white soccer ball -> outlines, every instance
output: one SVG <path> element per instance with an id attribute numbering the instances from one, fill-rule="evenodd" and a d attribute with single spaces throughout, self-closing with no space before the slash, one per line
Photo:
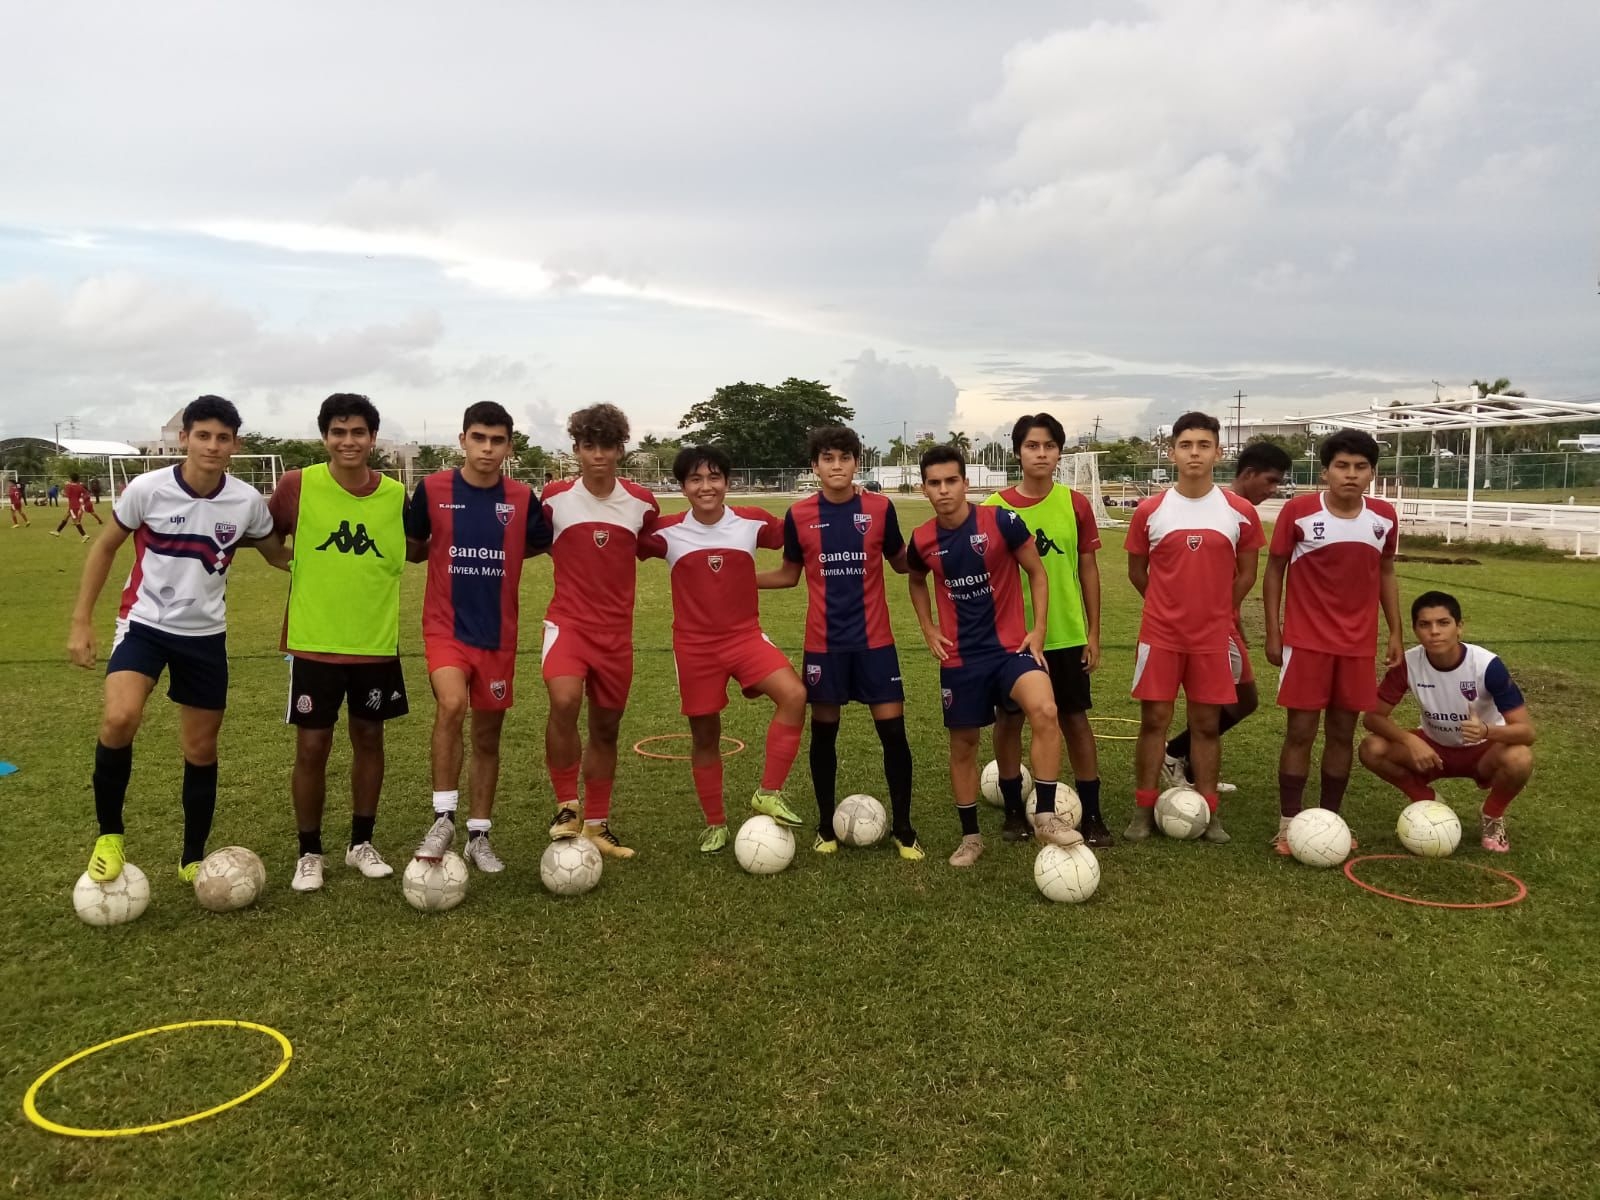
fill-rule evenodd
<path id="1" fill-rule="evenodd" d="M 448 851 L 436 862 L 414 858 L 407 866 L 402 877 L 402 890 L 407 901 L 417 910 L 427 912 L 447 911 L 459 905 L 466 896 L 468 873 L 465 861 L 456 853 Z"/>
<path id="2" fill-rule="evenodd" d="M 1082 822 L 1083 810 L 1080 798 L 1073 787 L 1058 783 L 1055 795 L 1055 812 L 1067 821 L 1073 829 L 1077 829 Z M 1036 812 L 1037 788 L 1029 792 L 1025 803 L 1026 813 L 1031 825 Z"/>
<path id="3" fill-rule="evenodd" d="M 1302 811 L 1291 820 L 1286 833 L 1287 843 L 1294 858 L 1306 865 L 1316 867 L 1332 867 L 1344 862 L 1351 852 L 1352 838 L 1349 828 L 1340 815 L 1329 810 L 1320 808 L 1310 808 Z"/>
<path id="4" fill-rule="evenodd" d="M 882 838 L 887 828 L 887 817 L 883 805 L 875 798 L 866 794 L 853 794 L 841 801 L 835 811 L 832 826 L 836 837 L 845 844 L 854 847 L 864 847 L 874 845 Z"/>
<path id="5" fill-rule="evenodd" d="M 212 912 L 228 912 L 248 906 L 257 899 L 265 887 L 266 873 L 263 863 L 253 851 L 238 845 L 217 849 L 202 861 L 194 882 L 196 898 L 202 907 Z"/>
<path id="6" fill-rule="evenodd" d="M 734 842 L 735 858 L 745 871 L 754 874 L 772 874 L 782 871 L 792 862 L 795 852 L 795 841 L 792 832 L 769 816 L 755 815 L 746 820 L 740 828 Z"/>
<path id="7" fill-rule="evenodd" d="M 1445 857 L 1450 855 L 1459 843 L 1461 835 L 1461 823 L 1455 812 L 1446 804 L 1436 800 L 1415 802 L 1406 806 L 1401 812 L 1397 824 L 1397 835 L 1404 846 L 1412 853 L 1425 857 Z"/>
<path id="8" fill-rule="evenodd" d="M 1087 901 L 1095 892 L 1102 877 L 1097 857 L 1087 845 L 1080 844 L 1069 847 L 1047 844 L 1040 848 L 1034 862 L 1034 876 L 1037 887 L 1046 898 L 1054 902 L 1079 903 Z"/>
<path id="9" fill-rule="evenodd" d="M 1003 800 L 999 787 L 999 770 L 997 761 L 991 760 L 983 769 L 980 779 L 980 788 L 983 798 L 990 804 L 997 807 L 1003 807 Z M 1025 798 L 1032 796 L 1034 789 L 1034 780 L 1028 766 L 1022 765 L 1023 794 Z"/>
<path id="10" fill-rule="evenodd" d="M 1210 811 L 1205 799 L 1199 792 L 1187 787 L 1173 787 L 1160 794 L 1155 809 L 1156 822 L 1166 836 L 1182 840 L 1198 839 L 1209 825 Z"/>
<path id="11" fill-rule="evenodd" d="M 140 916 L 147 908 L 150 897 L 149 881 L 143 871 L 133 864 L 125 861 L 122 871 L 116 879 L 103 883 L 94 880 L 86 873 L 80 876 L 73 890 L 73 903 L 78 916 L 89 925 L 101 927 L 129 922 Z"/>
<path id="12" fill-rule="evenodd" d="M 590 839 L 581 836 L 551 841 L 543 853 L 540 862 L 540 877 L 545 887 L 554 895 L 563 896 L 581 895 L 593 889 L 600 882 L 603 866 L 603 856 Z"/>

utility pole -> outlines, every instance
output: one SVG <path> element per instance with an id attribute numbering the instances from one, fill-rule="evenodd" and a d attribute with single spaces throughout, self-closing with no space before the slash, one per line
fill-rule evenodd
<path id="1" fill-rule="evenodd" d="M 1091 445 L 1098 445 L 1099 441 L 1099 431 L 1101 424 L 1101 419 L 1098 415 L 1094 418 L 1093 431 L 1091 441 Z"/>
<path id="2" fill-rule="evenodd" d="M 1242 446 L 1242 416 L 1243 402 L 1246 396 L 1241 389 L 1235 392 L 1235 443 L 1236 449 Z"/>

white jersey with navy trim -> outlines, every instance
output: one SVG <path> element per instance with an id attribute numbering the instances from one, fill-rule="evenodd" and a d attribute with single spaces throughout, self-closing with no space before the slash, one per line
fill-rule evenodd
<path id="1" fill-rule="evenodd" d="M 1437 745 L 1455 747 L 1465 745 L 1460 725 L 1471 716 L 1487 726 L 1505 726 L 1504 713 L 1524 706 L 1524 698 L 1501 659 L 1491 651 L 1472 643 L 1461 643 L 1461 658 L 1454 668 L 1442 669 L 1432 665 L 1422 645 L 1407 649 L 1402 663 L 1391 669 L 1379 686 L 1379 699 L 1391 705 L 1397 704 L 1408 689 L 1416 698 L 1422 715 L 1422 732 Z"/>

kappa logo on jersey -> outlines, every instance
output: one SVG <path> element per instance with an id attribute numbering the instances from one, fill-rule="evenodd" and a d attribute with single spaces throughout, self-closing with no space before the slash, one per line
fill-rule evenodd
<path id="1" fill-rule="evenodd" d="M 989 540 L 987 532 L 971 534 L 969 540 L 971 546 L 974 551 L 979 554 L 985 554 L 988 548 Z"/>
<path id="2" fill-rule="evenodd" d="M 1052 553 L 1061 554 L 1065 553 L 1061 546 L 1053 541 L 1044 528 L 1039 528 L 1035 533 L 1034 538 L 1037 550 L 1042 557 Z"/>
<path id="3" fill-rule="evenodd" d="M 810 685 L 814 686 L 818 684 L 822 677 L 822 669 L 820 665 L 816 664 L 808 664 L 805 669 L 806 677 L 806 682 Z"/>
<path id="4" fill-rule="evenodd" d="M 1460 691 L 1464 698 L 1470 702 L 1476 700 L 1478 693 L 1477 685 L 1475 681 L 1461 681 L 1459 684 Z"/>
<path id="5" fill-rule="evenodd" d="M 723 565 L 724 558 L 721 554 L 709 556 L 707 560 L 708 565 L 714 574 L 720 571 Z"/>
<path id="6" fill-rule="evenodd" d="M 1186 542 L 1187 548 L 1191 551 L 1197 551 L 1201 546 L 1203 542 L 1203 535 L 1199 534 L 1191 534 L 1186 536 Z"/>
<path id="7" fill-rule="evenodd" d="M 1323 540 L 1325 532 L 1325 524 L 1321 521 L 1314 521 L 1312 527 L 1313 536 L 1315 540 Z"/>
<path id="8" fill-rule="evenodd" d="M 610 531 L 606 529 L 597 529 L 592 532 L 594 543 L 598 548 L 602 548 L 608 543 L 610 536 Z"/>
<path id="9" fill-rule="evenodd" d="M 495 514 L 501 526 L 508 526 L 515 513 L 515 506 L 509 503 L 497 502 L 495 506 Z"/>
<path id="10" fill-rule="evenodd" d="M 384 558 L 376 543 L 367 532 L 363 523 L 358 523 L 352 533 L 349 520 L 343 520 L 337 529 L 331 532 L 323 543 L 315 548 L 319 551 L 325 551 L 331 545 L 341 553 L 353 554 L 359 556 L 370 551 L 378 558 Z"/>
<path id="11" fill-rule="evenodd" d="M 947 709 L 951 708 L 953 701 L 953 693 L 951 689 L 947 688 L 941 688 L 941 692 L 943 707 Z"/>
<path id="12" fill-rule="evenodd" d="M 217 542 L 223 544 L 230 542 L 236 536 L 238 528 L 236 524 L 230 523 L 216 522 L 214 526 L 214 535 Z"/>
<path id="13" fill-rule="evenodd" d="M 490 681 L 489 686 L 490 693 L 495 700 L 504 700 L 507 692 L 507 684 L 504 679 Z"/>
<path id="14" fill-rule="evenodd" d="M 864 534 L 870 529 L 873 519 L 872 514 L 861 512 L 853 514 L 853 522 L 857 531 Z"/>
<path id="15" fill-rule="evenodd" d="M 381 689 L 375 688 L 369 690 L 366 699 L 365 706 L 374 711 L 378 711 L 382 708 L 383 702 L 383 693 Z"/>
<path id="16" fill-rule="evenodd" d="M 303 715 L 311 713 L 313 706 L 312 698 L 309 695 L 303 694 L 296 699 L 296 710 Z"/>

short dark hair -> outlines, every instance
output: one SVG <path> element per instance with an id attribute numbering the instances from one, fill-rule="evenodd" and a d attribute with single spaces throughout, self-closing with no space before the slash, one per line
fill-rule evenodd
<path id="1" fill-rule="evenodd" d="M 474 403 L 466 408 L 463 415 L 462 432 L 464 433 L 474 425 L 489 427 L 504 426 L 508 439 L 514 432 L 514 424 L 510 413 L 499 403 L 492 401 L 482 401 Z"/>
<path id="2" fill-rule="evenodd" d="M 945 444 L 932 446 L 921 454 L 919 464 L 921 478 L 925 483 L 927 470 L 932 466 L 953 463 L 957 464 L 964 479 L 967 465 L 964 455 L 957 447 Z"/>
<path id="3" fill-rule="evenodd" d="M 849 454 L 859 462 L 863 456 L 863 448 L 860 438 L 853 429 L 843 426 L 825 426 L 810 430 L 807 440 L 807 453 L 809 462 L 815 465 L 824 451 L 831 450 Z"/>
<path id="4" fill-rule="evenodd" d="M 619 451 L 625 448 L 630 432 L 628 417 L 617 406 L 607 403 L 600 403 L 576 411 L 568 418 L 567 431 L 575 446 L 587 441 L 603 447 L 616 447 Z"/>
<path id="5" fill-rule="evenodd" d="M 730 479 L 732 466 L 729 456 L 721 447 L 714 445 L 684 447 L 676 456 L 673 466 L 673 475 L 681 487 L 689 475 L 702 466 L 716 471 Z"/>
<path id="6" fill-rule="evenodd" d="M 319 409 L 317 422 L 320 435 L 326 436 L 334 418 L 361 417 L 370 432 L 375 435 L 379 430 L 379 412 L 368 396 L 352 393 L 335 393 L 326 398 Z"/>
<path id="7" fill-rule="evenodd" d="M 1170 437 L 1175 440 L 1183 433 L 1192 429 L 1202 429 L 1211 432 L 1220 444 L 1221 428 L 1218 419 L 1203 412 L 1191 411 L 1180 416 L 1173 424 Z"/>
<path id="8" fill-rule="evenodd" d="M 1051 414 L 1043 412 L 1023 416 L 1016 421 L 1012 430 L 1012 442 L 1014 455 L 1018 455 L 1029 431 L 1037 427 L 1045 427 L 1060 450 L 1065 447 L 1065 430 L 1061 423 Z"/>
<path id="9" fill-rule="evenodd" d="M 1442 591 L 1432 590 L 1418 595 L 1413 601 L 1411 607 L 1411 623 L 1415 625 L 1423 608 L 1441 607 L 1447 610 L 1455 622 L 1459 624 L 1463 618 L 1459 602 L 1455 597 Z"/>
<path id="10" fill-rule="evenodd" d="M 1323 440 L 1319 449 L 1319 458 L 1324 468 L 1328 467 L 1336 456 L 1342 453 L 1365 458 L 1376 468 L 1382 450 L 1376 439 L 1365 431 L 1346 428 L 1337 431 Z"/>
<path id="11" fill-rule="evenodd" d="M 182 425 L 183 431 L 188 432 L 197 421 L 214 420 L 221 422 L 236 434 L 242 423 L 238 410 L 231 402 L 219 396 L 207 394 L 199 397 L 186 406 L 183 412 Z"/>
<path id="12" fill-rule="evenodd" d="M 1252 471 L 1266 473 L 1274 470 L 1286 475 L 1292 471 L 1292 459 L 1286 450 L 1271 442 L 1262 441 L 1249 444 L 1242 449 L 1238 457 L 1235 468 L 1236 477 Z"/>

